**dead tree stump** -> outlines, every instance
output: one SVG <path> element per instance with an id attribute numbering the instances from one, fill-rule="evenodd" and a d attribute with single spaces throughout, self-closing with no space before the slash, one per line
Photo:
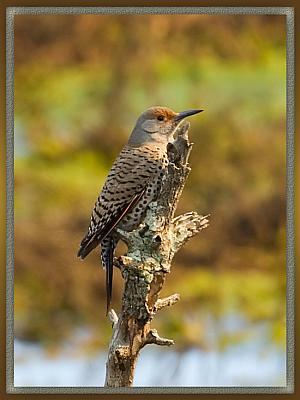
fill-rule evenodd
<path id="1" fill-rule="evenodd" d="M 194 212 L 190 212 L 174 218 L 175 210 L 190 170 L 188 160 L 192 145 L 188 139 L 189 122 L 184 122 L 177 129 L 177 139 L 168 145 L 168 151 L 169 161 L 168 172 L 163 180 L 162 189 L 158 200 L 150 204 L 144 221 L 135 231 L 128 233 L 118 230 L 122 239 L 128 246 L 127 255 L 114 260 L 114 265 L 120 268 L 124 281 L 124 290 L 121 311 L 119 317 L 112 309 L 109 314 L 113 326 L 113 330 L 108 352 L 105 387 L 127 387 L 132 385 L 137 358 L 141 349 L 148 344 L 154 344 L 168 346 L 175 344 L 173 340 L 160 337 L 157 331 L 151 327 L 151 322 L 156 312 L 165 307 L 175 304 L 180 298 L 178 293 L 162 299 L 158 298 L 166 277 L 170 270 L 172 258 L 185 242 L 202 230 L 207 227 L 209 223 L 208 216 L 203 217 Z"/>

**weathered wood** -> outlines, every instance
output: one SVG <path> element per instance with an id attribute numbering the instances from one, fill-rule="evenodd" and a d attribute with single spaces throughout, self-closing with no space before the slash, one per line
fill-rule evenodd
<path id="1" fill-rule="evenodd" d="M 121 311 L 119 317 L 112 309 L 109 314 L 113 327 L 112 336 L 108 351 L 105 386 L 112 387 L 122 387 L 131 386 L 133 382 L 135 366 L 140 351 L 146 344 L 155 344 L 165 346 L 169 346 L 174 344 L 173 340 L 160 337 L 155 329 L 150 328 L 151 322 L 156 312 L 164 307 L 174 305 L 179 299 L 179 295 L 175 294 L 163 299 L 158 298 L 166 277 L 170 270 L 172 259 L 175 254 L 186 241 L 209 225 L 209 216 L 202 217 L 195 212 L 190 212 L 174 218 L 177 204 L 190 170 L 187 162 L 192 146 L 188 139 L 189 122 L 184 122 L 177 128 L 177 138 L 173 143 L 168 145 L 169 164 L 168 172 L 163 180 L 162 189 L 158 200 L 150 204 L 144 222 L 134 231 L 129 233 L 117 230 L 128 247 L 127 255 L 114 260 L 114 264 L 120 268 L 124 281 L 124 288 Z"/>

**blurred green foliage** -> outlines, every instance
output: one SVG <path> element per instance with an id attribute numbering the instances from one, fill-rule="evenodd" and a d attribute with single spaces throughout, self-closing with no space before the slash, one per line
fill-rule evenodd
<path id="1" fill-rule="evenodd" d="M 272 339 L 284 344 L 285 332 L 285 35 L 284 16 L 274 16 L 147 15 L 139 16 L 46 16 L 16 16 L 15 37 L 15 332 L 18 337 L 53 344 L 68 336 L 76 327 L 87 325 L 96 331 L 92 339 L 97 345 L 106 345 L 111 329 L 105 317 L 104 303 L 105 291 L 99 256 L 95 251 L 83 264 L 76 259 L 77 247 L 87 227 L 91 209 L 113 160 L 123 146 L 138 115 L 146 108 L 153 105 L 166 105 L 178 111 L 190 108 L 203 108 L 206 112 L 191 120 L 190 134 L 195 145 L 191 157 L 192 170 L 177 212 L 196 210 L 201 213 L 211 213 L 211 227 L 188 243 L 175 259 L 173 270 L 164 289 L 165 295 L 175 291 L 181 293 L 182 301 L 171 310 L 162 311 L 156 322 L 163 334 L 168 334 L 182 346 L 194 344 L 205 346 L 205 315 L 209 312 L 218 317 L 232 311 L 246 316 L 250 321 L 270 321 Z M 122 281 L 116 271 L 114 290 L 114 303 L 118 309 L 122 291 Z M 238 333 L 233 339 L 240 340 L 243 336 Z"/>

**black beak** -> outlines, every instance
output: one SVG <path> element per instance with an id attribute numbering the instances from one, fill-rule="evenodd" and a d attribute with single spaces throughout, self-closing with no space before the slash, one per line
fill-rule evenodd
<path id="1" fill-rule="evenodd" d="M 194 110 L 189 110 L 178 113 L 174 118 L 174 121 L 177 122 L 178 122 L 187 117 L 201 112 L 205 110 L 192 109 Z"/>

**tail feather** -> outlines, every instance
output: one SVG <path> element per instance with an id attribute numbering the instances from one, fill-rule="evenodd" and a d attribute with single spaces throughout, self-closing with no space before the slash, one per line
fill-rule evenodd
<path id="1" fill-rule="evenodd" d="M 104 268 L 105 266 L 106 272 L 106 288 L 107 304 L 106 313 L 107 315 L 110 307 L 112 296 L 113 273 L 113 256 L 116 245 L 115 239 L 113 237 L 109 236 L 102 240 L 101 245 L 101 257 Z"/>

